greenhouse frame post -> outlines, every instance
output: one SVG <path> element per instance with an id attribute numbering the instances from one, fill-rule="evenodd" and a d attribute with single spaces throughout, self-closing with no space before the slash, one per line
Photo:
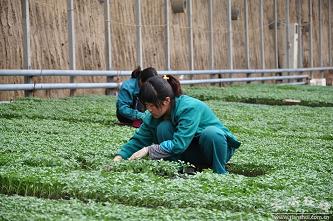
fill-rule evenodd
<path id="1" fill-rule="evenodd" d="M 321 16 L 322 10 L 322 0 L 319 0 L 318 4 L 319 22 L 319 59 L 320 67 L 324 66 L 323 65 L 322 50 L 322 14 Z M 323 78 L 324 76 L 323 72 L 321 70 L 320 72 L 320 78 Z"/>
<path id="2" fill-rule="evenodd" d="M 260 0 L 260 18 L 259 22 L 260 32 L 260 56 L 261 68 L 264 69 L 265 69 L 265 59 L 264 42 L 264 24 L 263 20 L 264 14 L 264 0 Z M 261 75 L 263 76 L 264 74 L 262 73 Z"/>
<path id="3" fill-rule="evenodd" d="M 23 33 L 24 31 L 23 38 L 23 61 L 24 59 L 23 67 L 26 69 L 31 69 L 31 56 L 30 37 L 30 25 L 29 4 L 29 0 L 22 0 L 22 6 L 23 26 Z M 32 77 L 30 76 L 25 76 L 24 79 L 24 83 L 29 84 L 27 83 L 32 83 Z M 32 92 L 31 90 L 27 90 L 24 93 L 26 98 L 32 96 Z"/>
<path id="4" fill-rule="evenodd" d="M 332 18 L 332 0 L 329 0 L 328 5 L 328 12 L 329 28 L 329 32 L 328 36 L 329 42 L 328 40 L 329 56 L 329 66 L 332 66 L 332 49 L 333 51 L 332 46 L 332 20 L 331 22 Z"/>
<path id="5" fill-rule="evenodd" d="M 274 50 L 275 68 L 278 69 L 279 69 L 279 53 L 278 49 L 279 45 L 278 38 L 278 25 L 281 26 L 281 24 L 278 20 L 278 7 L 277 0 L 274 0 Z M 276 71 L 275 76 L 279 76 L 283 74 L 281 72 L 277 72 Z M 275 82 L 276 84 L 276 81 Z"/>
<path id="6" fill-rule="evenodd" d="M 244 34 L 245 50 L 246 68 L 249 69 L 250 69 L 250 63 L 249 48 L 249 44 L 248 27 L 248 1 L 246 0 L 244 0 Z M 246 76 L 249 77 L 250 77 L 250 73 L 247 73 Z M 250 83 L 252 82 L 248 82 L 246 83 Z"/>
<path id="7" fill-rule="evenodd" d="M 274 53 L 275 52 L 274 56 L 275 60 L 275 67 L 276 69 L 280 68 L 278 66 L 278 13 L 277 0 L 274 0 L 274 45 L 275 49 Z"/>
<path id="8" fill-rule="evenodd" d="M 213 0 L 209 0 L 208 12 L 209 18 L 209 51 L 210 51 L 209 56 L 209 61 L 210 69 L 214 69 L 214 35 L 213 18 Z"/>
<path id="9" fill-rule="evenodd" d="M 165 41 L 165 64 L 166 70 L 170 70 L 171 69 L 170 54 L 170 24 L 169 7 L 169 0 L 165 0 L 164 2 L 165 24 L 166 22 L 165 27 L 166 38 Z"/>
<path id="10" fill-rule="evenodd" d="M 136 0 L 136 37 L 136 44 L 137 60 L 137 64 L 140 65 L 141 69 L 143 67 L 142 50 L 142 26 L 141 9 L 141 0 Z"/>
<path id="11" fill-rule="evenodd" d="M 209 68 L 213 70 L 215 66 L 214 59 L 214 38 L 213 13 L 213 0 L 209 0 L 208 4 L 208 14 L 209 20 L 208 18 L 209 32 Z M 214 78 L 214 75 L 211 75 L 210 78 Z M 219 73 L 219 78 L 223 77 L 220 74 Z M 214 85 L 216 84 L 212 84 L 210 85 Z"/>
<path id="12" fill-rule="evenodd" d="M 74 70 L 76 69 L 76 62 L 75 47 L 76 43 L 75 38 L 75 30 L 74 11 L 74 5 L 73 0 L 67 0 L 67 7 L 68 27 L 68 36 L 69 48 L 68 46 L 69 54 L 69 69 Z M 70 92 L 70 96 L 73 96 L 75 93 L 75 89 L 71 89 Z M 70 77 L 70 83 L 74 83 L 75 79 L 75 77 Z"/>
<path id="13" fill-rule="evenodd" d="M 228 0 L 227 3 L 227 12 L 228 30 L 228 63 L 229 69 L 233 69 L 233 35 L 232 30 L 231 7 L 231 0 Z"/>
<path id="14" fill-rule="evenodd" d="M 309 54 L 310 66 L 312 69 L 313 65 L 313 50 L 312 33 L 312 0 L 308 0 L 308 11 L 309 27 Z M 312 79 L 312 72 L 310 72 L 310 76 Z"/>
<path id="15" fill-rule="evenodd" d="M 277 4 L 277 0 L 274 0 L 274 56 L 275 64 L 275 68 L 279 68 L 279 62 L 278 58 L 279 60 L 278 43 L 278 35 L 277 31 L 278 25 L 278 21 Z"/>
<path id="16" fill-rule="evenodd" d="M 289 39 L 290 31 L 290 21 L 289 12 L 290 2 L 289 0 L 285 0 L 285 9 L 286 25 L 286 46 L 285 44 L 286 56 L 285 54 L 286 64 L 287 68 L 290 68 L 290 63 L 289 59 L 290 53 L 290 49 L 289 45 L 290 43 Z M 286 74 L 287 75 L 289 75 L 288 71 Z M 289 79 L 288 82 L 290 81 Z"/>
<path id="17" fill-rule="evenodd" d="M 189 68 L 190 70 L 194 70 L 194 63 L 193 46 L 193 30 L 192 13 L 192 0 L 187 0 L 188 12 L 188 31 L 189 55 Z M 190 76 L 190 80 L 191 79 L 194 77 Z"/>
<path id="18" fill-rule="evenodd" d="M 105 0 L 104 5 L 104 17 L 105 23 L 104 21 L 105 37 L 105 60 L 106 70 L 112 70 L 112 41 L 111 30 L 111 26 L 110 5 L 110 1 L 112 0 Z M 112 82 L 113 82 L 114 78 L 111 76 L 107 76 L 106 79 L 107 83 Z M 106 96 L 111 94 L 111 91 L 108 87 L 105 91 Z"/>
<path id="19" fill-rule="evenodd" d="M 302 3 L 301 1 L 303 0 L 297 0 L 297 20 L 298 24 L 297 28 L 298 38 L 298 68 L 304 67 L 303 66 L 303 43 L 302 26 Z"/>
<path id="20" fill-rule="evenodd" d="M 285 33 L 286 43 L 285 47 L 286 53 L 286 64 L 287 68 L 290 68 L 289 53 L 290 52 L 289 45 L 290 26 L 289 7 L 289 2 L 290 4 L 289 0 L 285 0 L 285 10 L 286 24 L 285 29 L 286 27 L 285 31 L 286 35 Z"/>

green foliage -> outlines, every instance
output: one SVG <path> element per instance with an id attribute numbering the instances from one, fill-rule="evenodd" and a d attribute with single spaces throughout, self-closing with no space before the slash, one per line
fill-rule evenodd
<path id="1" fill-rule="evenodd" d="M 219 175 L 207 170 L 192 176 L 177 173 L 184 164 L 176 162 L 144 160 L 113 162 L 112 160 L 118 148 L 130 138 L 135 129 L 127 126 L 116 125 L 115 106 L 115 98 L 109 96 L 73 97 L 65 99 L 44 100 L 40 99 L 24 99 L 0 106 L 0 220 L 104 220 L 114 219 L 128 220 L 271 220 L 274 212 L 332 212 L 333 196 L 333 169 L 333 124 L 332 89 L 327 87 L 251 85 L 250 86 L 219 88 L 185 88 L 188 94 L 204 99 L 217 115 L 238 137 L 242 144 L 228 165 L 229 175 Z M 279 101 L 287 98 L 298 99 L 308 103 L 294 106 L 278 105 Z"/>
<path id="2" fill-rule="evenodd" d="M 263 217 L 257 214 L 249 214 L 242 212 L 221 211 L 212 209 L 196 208 L 181 208 L 171 209 L 163 207 L 154 208 L 136 207 L 106 202 L 101 203 L 90 200 L 86 202 L 74 199 L 68 200 L 49 200 L 32 197 L 10 196 L 0 195 L 0 206 L 2 209 L 0 213 L 0 219 L 3 220 L 90 220 L 145 220 L 149 221 L 154 220 L 205 220 L 209 218 L 213 220 L 266 220 L 270 217 Z M 21 211 L 19 212 L 10 212 L 12 211 Z"/>
<path id="3" fill-rule="evenodd" d="M 238 102 L 258 104 L 279 105 L 287 105 L 287 103 L 283 100 L 288 99 L 300 100 L 300 105 L 318 107 L 333 107 L 333 88 L 318 86 L 317 87 L 311 86 L 276 85 L 266 84 L 263 85 L 253 84 L 234 86 L 224 88 L 218 87 L 186 87 L 185 91 L 188 95 L 196 97 L 202 100 L 220 100 L 232 102 Z"/>
<path id="4" fill-rule="evenodd" d="M 0 105 L 0 118 L 19 118 L 40 119 L 57 120 L 73 122 L 84 122 L 97 123 L 111 125 L 116 122 L 116 118 L 114 114 L 116 109 L 114 104 L 116 99 L 112 96 L 103 96 L 105 97 L 97 96 L 81 97 L 76 97 L 61 99 L 55 99 L 45 100 L 38 98 L 32 98 L 20 99 L 8 105 Z"/>

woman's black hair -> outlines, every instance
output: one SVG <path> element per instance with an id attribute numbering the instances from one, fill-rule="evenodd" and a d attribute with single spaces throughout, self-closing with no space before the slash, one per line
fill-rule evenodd
<path id="1" fill-rule="evenodd" d="M 148 79 L 154 76 L 157 76 L 158 75 L 156 70 L 154 69 L 156 68 L 150 67 L 147 68 L 141 71 L 141 73 L 139 77 L 139 79 L 140 79 L 142 83 L 146 82 Z"/>
<path id="2" fill-rule="evenodd" d="M 151 77 L 156 76 L 158 75 L 156 70 L 154 69 L 156 68 L 150 67 L 149 67 L 143 70 L 142 71 L 140 66 L 139 66 L 134 70 L 132 71 L 131 78 L 135 78 L 140 80 L 143 83 L 148 79 Z"/>
<path id="3" fill-rule="evenodd" d="M 151 103 L 158 107 L 160 107 L 165 98 L 169 96 L 172 101 L 175 97 L 182 95 L 182 91 L 181 88 L 180 83 L 174 76 L 170 75 L 165 75 L 163 76 L 155 76 L 150 78 L 145 82 L 141 88 L 139 93 L 139 97 L 140 101 L 144 104 L 149 103 Z"/>
<path id="4" fill-rule="evenodd" d="M 140 76 L 141 72 L 141 68 L 139 65 L 137 68 L 132 71 L 131 78 L 138 78 Z"/>

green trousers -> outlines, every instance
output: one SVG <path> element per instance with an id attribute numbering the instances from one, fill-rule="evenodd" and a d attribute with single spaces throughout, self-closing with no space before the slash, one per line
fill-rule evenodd
<path id="1" fill-rule="evenodd" d="M 198 167 L 205 168 L 211 168 L 215 172 L 221 174 L 227 173 L 225 165 L 230 159 L 235 152 L 235 148 L 228 148 L 226 136 L 224 132 L 220 129 L 214 126 L 209 126 L 203 130 L 200 136 L 194 137 L 191 143 L 185 151 L 179 155 L 176 155 L 169 158 L 169 160 L 181 160 L 185 162 L 188 162 Z M 157 139 L 159 143 L 168 140 L 172 140 L 175 129 L 169 120 L 165 120 L 160 123 L 157 128 Z"/>

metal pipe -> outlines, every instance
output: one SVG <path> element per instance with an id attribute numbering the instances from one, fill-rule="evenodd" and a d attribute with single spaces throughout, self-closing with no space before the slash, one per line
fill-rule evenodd
<path id="1" fill-rule="evenodd" d="M 165 45 L 165 53 L 166 65 L 166 69 L 169 70 L 171 69 L 170 54 L 170 24 L 169 7 L 169 0 L 165 0 L 164 4 L 165 4 L 164 8 L 166 24 L 165 29 L 166 34 Z"/>
<path id="2" fill-rule="evenodd" d="M 116 83 L 37 83 L 35 84 L 0 84 L 0 91 L 22 90 L 39 90 L 58 89 L 81 89 L 102 88 L 117 88 L 122 84 Z"/>
<path id="3" fill-rule="evenodd" d="M 68 47 L 69 53 L 69 68 L 73 70 L 77 69 L 76 68 L 76 62 L 75 47 L 76 43 L 75 38 L 75 33 L 74 14 L 74 5 L 73 0 L 67 0 L 67 4 L 68 28 L 68 33 L 69 49 Z M 70 83 L 72 83 L 75 81 L 74 77 L 70 77 Z M 71 90 L 70 92 L 70 96 L 73 96 L 75 92 L 75 90 Z"/>
<path id="4" fill-rule="evenodd" d="M 67 6 L 68 14 L 67 12 L 68 20 L 68 30 L 69 48 L 69 68 L 73 70 L 77 69 L 76 68 L 76 64 L 75 47 L 75 33 L 74 14 L 74 5 L 73 0 L 67 0 Z"/>
<path id="5" fill-rule="evenodd" d="M 248 4 L 247 0 L 244 0 L 244 28 L 245 32 L 244 34 L 245 46 L 245 50 L 246 68 L 249 69 L 250 67 L 250 63 L 249 46 L 248 28 Z M 246 76 L 249 77 L 250 77 L 250 73 L 247 73 Z M 250 83 L 250 81 L 246 82 L 249 83 Z"/>
<path id="6" fill-rule="evenodd" d="M 311 68 L 307 68 L 289 69 L 264 69 L 266 70 L 258 69 L 232 69 L 234 70 L 227 69 L 207 70 L 189 70 L 169 71 L 158 71 L 159 74 L 163 74 L 182 75 L 188 74 L 192 75 L 213 74 L 240 74 L 249 73 L 254 74 L 263 73 L 267 73 L 288 72 L 300 72 L 321 71 L 326 71 L 333 70 L 333 67 L 315 67 Z"/>
<path id="7" fill-rule="evenodd" d="M 35 69 L 31 70 L 11 69 L 1 69 L 0 72 L 0 76 L 127 76 L 131 75 L 132 71 L 118 71 L 112 70 L 108 71 L 104 70 L 55 70 L 51 69 L 45 70 L 41 70 Z"/>
<path id="8" fill-rule="evenodd" d="M 209 0 L 209 4 L 208 9 L 209 9 L 208 14 L 209 12 L 209 52 L 210 50 L 209 59 L 210 69 L 214 69 L 214 35 L 213 18 L 213 0 Z"/>
<path id="9" fill-rule="evenodd" d="M 105 0 L 104 5 L 104 14 L 105 24 L 104 22 L 105 28 L 104 26 L 105 32 L 105 56 L 106 66 L 106 70 L 111 70 L 112 68 L 112 52 L 111 29 L 110 24 L 111 26 L 110 8 L 110 0 Z"/>
<path id="10" fill-rule="evenodd" d="M 23 0 L 22 3 L 23 9 L 22 7 L 23 27 L 23 33 L 24 31 L 23 40 L 23 58 L 24 62 L 23 67 L 26 69 L 31 69 L 31 59 L 30 40 L 30 24 L 29 5 L 29 0 Z M 32 83 L 32 78 L 28 76 L 24 78 L 24 83 Z M 25 96 L 28 97 L 32 96 L 32 91 L 25 91 Z"/>
<path id="11" fill-rule="evenodd" d="M 307 75 L 296 75 L 294 76 L 279 76 L 263 77 L 259 77 L 241 78 L 225 78 L 213 79 L 195 80 L 185 80 L 179 82 L 182 84 L 198 84 L 211 83 L 230 82 L 239 82 L 258 81 L 274 80 L 293 79 L 307 79 L 310 77 Z"/>
<path id="12" fill-rule="evenodd" d="M 231 8 L 231 0 L 228 0 L 227 3 L 227 8 L 228 30 L 228 61 L 229 69 L 233 69 L 233 35 L 232 31 Z"/>
<path id="13" fill-rule="evenodd" d="M 188 2 L 187 7 L 188 5 L 188 30 L 189 48 L 189 69 L 192 70 L 194 69 L 194 64 L 193 47 L 193 32 L 192 15 L 192 0 L 187 0 Z"/>
<path id="14" fill-rule="evenodd" d="M 118 71 L 112 70 L 108 71 L 100 70 L 39 70 L 33 69 L 35 70 L 10 69 L 0 69 L 0 76 L 130 76 L 133 71 Z M 329 71 L 333 70 L 333 67 L 314 67 L 312 68 L 285 69 L 232 69 L 234 70 L 226 69 L 204 70 L 160 70 L 157 72 L 161 75 L 165 74 L 178 75 L 192 75 L 215 74 L 240 74 L 249 73 L 253 74 L 264 73 L 289 72 L 300 72 L 323 71 Z"/>
<path id="15" fill-rule="evenodd" d="M 285 47 L 286 53 L 285 60 L 286 58 L 286 64 L 287 68 L 290 68 L 290 64 L 289 57 L 290 48 L 289 43 L 290 45 L 289 39 L 290 31 L 289 22 L 290 24 L 289 13 L 289 0 L 285 0 L 285 10 L 286 16 L 285 14 L 286 18 L 286 43 Z"/>
<path id="16" fill-rule="evenodd" d="M 105 31 L 105 60 L 106 70 L 111 70 L 112 68 L 112 48 L 111 29 L 110 24 L 111 26 L 110 7 L 110 0 L 105 0 L 104 5 L 104 17 L 105 21 L 104 25 Z M 107 82 L 111 82 L 113 81 L 113 77 L 109 77 L 109 75 L 106 79 Z M 106 95 L 110 95 L 111 94 L 111 90 L 110 89 L 106 89 L 105 93 Z"/>
<path id="17" fill-rule="evenodd" d="M 310 67 L 313 67 L 313 50 L 312 33 L 312 0 L 308 0 L 308 9 L 309 25 L 309 53 Z"/>
<path id="18" fill-rule="evenodd" d="M 265 59 L 264 42 L 264 24 L 263 20 L 264 14 L 264 1 L 262 0 L 260 0 L 260 19 L 259 23 L 260 29 L 260 54 L 261 68 L 264 69 L 265 69 Z"/>
<path id="19" fill-rule="evenodd" d="M 277 31 L 278 27 L 278 13 L 277 0 L 274 0 L 274 39 L 275 53 L 275 57 L 274 55 L 275 61 L 275 68 L 279 68 L 278 61 L 278 29 Z"/>
<path id="20" fill-rule="evenodd" d="M 29 6 L 29 0 L 23 0 L 22 3 L 23 3 L 23 7 L 22 11 L 23 15 L 23 30 L 24 34 L 23 45 L 23 51 L 24 63 L 23 67 L 26 69 L 31 69 L 31 65 L 30 40 L 30 25 Z"/>
<path id="21" fill-rule="evenodd" d="M 322 5 L 322 0 L 319 0 L 318 11 L 319 19 L 318 17 L 319 21 L 319 59 L 320 67 L 324 66 L 323 65 L 322 52 L 322 17 L 321 13 L 322 9 L 321 11 Z M 320 77 L 323 78 L 323 76 Z"/>
<path id="22" fill-rule="evenodd" d="M 38 90 L 59 89 L 80 89 L 103 88 L 119 88 L 122 83 L 53 83 L 39 83 L 37 84 L 0 84 L 0 91 L 27 90 Z M 214 79 L 192 80 L 183 80 L 179 82 L 184 85 L 189 84 L 202 84 L 209 83 L 232 82 L 236 82 L 259 81 L 271 80 L 294 79 L 308 79 L 309 75 L 298 75 L 294 76 L 280 76 L 262 77 L 240 78 L 222 78 Z"/>
<path id="23" fill-rule="evenodd" d="M 137 60 L 137 64 L 143 67 L 142 50 L 142 27 L 141 10 L 141 0 L 136 0 L 136 42 L 137 40 L 136 44 Z"/>
<path id="24" fill-rule="evenodd" d="M 297 19 L 298 23 L 297 27 L 298 39 L 298 68 L 304 67 L 303 66 L 303 43 L 302 26 L 302 8 L 301 1 L 303 0 L 297 0 Z"/>
<path id="25" fill-rule="evenodd" d="M 289 4 L 290 3 L 289 0 L 285 0 L 285 5 L 286 27 L 286 46 L 285 44 L 286 54 L 285 56 L 287 68 L 290 68 L 290 44 L 291 44 L 289 40 L 290 32 L 290 27 L 289 8 L 290 7 Z M 289 75 L 288 71 L 286 74 Z M 288 81 L 289 83 L 289 80 Z"/>
<path id="26" fill-rule="evenodd" d="M 322 0 L 319 0 L 318 10 L 319 16 L 319 45 L 319 59 L 320 67 L 324 66 L 323 65 L 322 50 L 322 14 L 321 16 L 322 10 Z M 324 74 L 321 70 L 320 73 L 320 78 L 324 78 Z"/>
<path id="27" fill-rule="evenodd" d="M 329 0 L 328 5 L 328 16 L 329 24 L 329 28 L 328 32 L 329 32 L 328 38 L 329 42 L 328 40 L 329 56 L 329 66 L 332 66 L 333 65 L 332 56 L 332 49 L 333 51 L 332 46 L 332 19 L 331 15 L 332 7 L 331 1 L 333 0 Z"/>
<path id="28" fill-rule="evenodd" d="M 214 61 L 214 34 L 213 17 L 213 0 L 209 0 L 208 5 L 209 3 L 208 8 L 209 24 L 209 63 L 210 69 L 214 69 L 215 64 Z M 212 78 L 213 78 L 216 76 L 214 75 L 209 76 Z M 218 76 L 221 77 L 221 75 Z M 214 85 L 213 83 L 212 85 Z"/>
<path id="29" fill-rule="evenodd" d="M 246 0 L 244 0 L 244 26 L 245 34 L 244 32 L 245 50 L 246 64 L 246 68 L 249 69 L 250 67 L 250 63 L 249 48 L 249 44 L 248 27 L 248 1 Z"/>

